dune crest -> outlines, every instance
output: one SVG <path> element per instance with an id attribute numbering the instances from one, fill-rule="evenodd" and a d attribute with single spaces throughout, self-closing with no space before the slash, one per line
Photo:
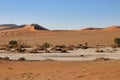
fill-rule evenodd
<path id="1" fill-rule="evenodd" d="M 89 27 L 87 28 L 81 29 L 82 31 L 91 30 L 102 30 L 104 28 L 97 28 Z"/>
<path id="2" fill-rule="evenodd" d="M 18 25 L 14 24 L 3 24 L 1 25 L 0 26 L 0 30 L 13 29 L 18 27 Z"/>
<path id="3" fill-rule="evenodd" d="M 35 26 L 27 25 L 23 28 L 21 29 L 26 30 L 35 31 L 34 27 Z"/>
<path id="4" fill-rule="evenodd" d="M 41 26 L 37 24 L 28 24 L 30 25 L 25 25 L 23 29 L 30 30 L 30 31 L 43 30 L 48 30 L 48 29 Z"/>
<path id="5" fill-rule="evenodd" d="M 96 28 L 90 27 L 79 30 L 82 31 L 99 31 L 97 30 L 102 31 L 110 31 L 114 30 L 112 31 L 116 30 L 120 30 L 120 26 L 118 26 L 114 25 L 116 26 L 111 26 L 103 28 Z"/>
<path id="6" fill-rule="evenodd" d="M 27 24 L 23 25 L 19 25 L 21 26 L 15 25 L 0 25 L 0 30 L 4 32 L 11 31 L 31 31 L 44 30 L 50 30 L 48 29 L 43 27 L 37 24 Z"/>
<path id="7" fill-rule="evenodd" d="M 116 30 L 120 29 L 120 26 L 110 26 L 103 29 L 104 30 Z"/>

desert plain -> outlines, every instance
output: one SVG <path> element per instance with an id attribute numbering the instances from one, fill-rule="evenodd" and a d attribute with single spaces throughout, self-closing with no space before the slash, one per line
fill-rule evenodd
<path id="1" fill-rule="evenodd" d="M 113 44 L 114 44 L 114 38 L 119 37 L 120 35 L 120 30 L 119 26 L 112 26 L 101 29 L 100 27 L 100 29 L 98 28 L 99 29 L 94 28 L 90 29 L 92 28 L 88 28 L 77 30 L 47 30 L 35 29 L 35 26 L 27 25 L 26 25 L 23 27 L 13 29 L 9 29 L 1 30 L 0 33 L 0 43 L 1 45 L 4 44 L 8 43 L 10 40 L 17 40 L 24 41 L 26 44 L 31 45 L 36 45 L 41 44 L 45 42 L 48 42 L 54 45 L 74 45 L 83 44 L 87 42 L 90 45 L 105 45 L 109 46 Z"/>
<path id="2" fill-rule="evenodd" d="M 36 27 L 33 25 L 25 25 L 24 27 L 11 29 L 7 29 L 8 25 L 6 29 L 2 29 L 4 28 L 4 25 L 0 31 L 0 45 L 8 44 L 8 42 L 12 40 L 21 41 L 25 43 L 27 45 L 33 46 L 40 45 L 45 42 L 51 43 L 53 45 L 76 45 L 83 44 L 87 43 L 88 46 L 92 46 L 92 48 L 84 49 L 86 50 L 82 49 L 73 50 L 68 53 L 31 53 L 16 53 L 0 51 L 0 57 L 8 57 L 11 59 L 9 60 L 5 60 L 1 59 L 0 62 L 0 80 L 119 80 L 120 78 L 120 59 L 120 51 L 118 47 L 115 53 L 111 47 L 113 44 L 114 46 L 114 38 L 120 37 L 120 30 L 119 26 L 112 26 L 105 28 L 88 28 L 80 30 L 39 30 L 38 26 Z M 98 45 L 101 45 L 100 49 L 104 51 L 100 53 L 96 52 L 97 48 L 93 48 Z M 17 59 L 23 57 L 27 60 L 21 61 L 17 61 Z M 44 29 L 46 28 L 41 28 Z"/>
<path id="3" fill-rule="evenodd" d="M 118 60 L 111 60 L 107 61 L 85 61 L 73 62 L 69 62 L 63 61 L 65 62 L 53 61 L 27 61 L 21 62 L 17 61 L 0 61 L 0 80 L 119 80 L 120 78 L 120 61 Z"/>

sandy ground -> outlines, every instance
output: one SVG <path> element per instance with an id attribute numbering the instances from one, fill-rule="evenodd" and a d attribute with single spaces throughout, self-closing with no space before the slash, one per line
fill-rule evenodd
<path id="1" fill-rule="evenodd" d="M 21 57 L 24 57 L 29 60 L 41 60 L 48 59 L 61 60 L 59 61 L 22 61 L 24 62 L 16 61 L 1 61 L 0 59 L 0 80 L 120 80 L 120 60 L 97 61 L 87 61 L 89 60 L 93 60 L 97 58 L 103 57 L 115 59 L 120 59 L 120 50 L 116 52 L 112 52 L 111 49 L 109 53 L 105 47 L 106 51 L 106 52 L 102 53 L 96 53 L 94 49 L 81 50 L 81 49 L 74 51 L 70 53 L 55 53 L 49 54 L 45 53 L 41 54 L 18 54 L 4 53 L 0 53 L 0 57 L 10 57 L 10 59 L 17 59 Z M 83 44 L 87 42 L 88 42 L 88 45 L 110 45 L 114 44 L 114 38 L 119 37 L 120 37 L 120 29 L 115 29 L 111 28 L 106 30 L 98 30 L 78 31 L 80 30 L 72 31 L 62 31 L 57 30 L 51 31 L 39 31 L 35 30 L 28 26 L 27 27 L 19 29 L 9 30 L 0 31 L 0 45 L 6 44 L 11 40 L 17 40 L 21 41 L 26 44 L 31 46 L 35 45 L 39 45 L 45 42 L 48 42 L 54 45 L 60 44 L 61 46 L 62 44 L 69 45 L 74 45 Z M 81 58 L 81 55 L 85 55 L 83 56 Z"/>
<path id="2" fill-rule="evenodd" d="M 120 59 L 120 53 L 119 49 L 114 53 L 97 53 L 93 51 L 96 50 L 92 48 L 90 49 L 85 49 L 87 50 L 81 49 L 79 49 L 74 51 L 70 53 L 48 53 L 36 54 L 32 54 L 26 53 L 28 54 L 9 53 L 0 53 L 0 57 L 8 57 L 11 59 L 17 60 L 18 58 L 23 57 L 29 60 L 40 60 L 38 61 L 6 61 L 0 60 L 0 80 L 119 80 L 120 78 L 120 60 L 117 60 L 118 59 Z M 100 58 L 102 57 L 109 58 L 113 59 L 111 60 L 106 60 L 108 61 L 100 60 L 95 60 L 93 59 Z M 81 57 L 80 55 L 85 55 Z M 60 60 L 58 61 L 53 61 L 55 60 Z M 54 60 L 49 60 L 52 59 Z M 115 59 L 116 59 L 116 60 L 112 60 Z M 42 60 L 44 61 L 39 61 Z M 106 47 L 105 49 L 107 49 Z M 93 61 L 90 61 L 91 60 Z"/>
<path id="3" fill-rule="evenodd" d="M 120 78 L 120 61 L 111 60 L 109 61 L 94 61 L 90 62 L 86 61 L 78 62 L 63 62 L 51 61 L 47 61 L 29 62 L 25 62 L 5 61 L 0 61 L 0 80 L 119 80 Z"/>
<path id="4" fill-rule="evenodd" d="M 120 29 L 116 30 L 105 30 L 107 31 L 102 30 L 84 31 L 29 31 L 29 29 L 21 30 L 17 29 L 19 30 L 8 31 L 10 30 L 6 31 L 0 31 L 0 45 L 5 44 L 6 44 L 11 40 L 18 40 L 23 42 L 28 45 L 39 45 L 45 43 L 43 42 L 48 42 L 54 45 L 60 44 L 60 45 L 64 44 L 67 45 L 71 45 L 86 44 L 84 43 L 88 42 L 88 45 L 113 45 L 114 43 L 114 38 L 119 37 L 120 37 Z"/>

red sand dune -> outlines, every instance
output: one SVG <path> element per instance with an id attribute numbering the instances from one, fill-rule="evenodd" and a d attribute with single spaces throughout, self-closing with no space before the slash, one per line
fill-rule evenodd
<path id="1" fill-rule="evenodd" d="M 56 45 L 57 44 L 74 45 L 83 44 L 87 42 L 88 42 L 89 45 L 99 45 L 97 44 L 106 45 L 113 45 L 114 43 L 114 38 L 119 37 L 120 37 L 120 30 L 119 26 L 114 26 L 102 29 L 100 28 L 89 28 L 86 30 L 49 30 L 43 27 L 41 29 L 41 25 L 40 27 L 33 25 L 26 25 L 20 28 L 13 29 L 1 30 L 0 33 L 0 45 L 5 44 L 6 44 L 11 40 L 16 40 L 27 41 L 27 44 L 32 45 L 43 44 L 41 43 L 48 42 Z"/>
<path id="2" fill-rule="evenodd" d="M 43 30 L 48 30 L 48 29 L 41 26 L 37 24 L 33 24 L 23 25 L 19 25 L 21 26 L 15 25 L 17 26 L 10 24 L 12 25 L 9 24 L 7 25 L 0 25 L 0 30 L 4 32 L 15 31 L 22 31 L 20 30 L 25 31 L 30 31 Z"/>
<path id="3" fill-rule="evenodd" d="M 120 26 L 109 26 L 111 27 L 107 27 L 102 30 L 119 30 L 120 28 Z"/>
<path id="4" fill-rule="evenodd" d="M 80 30 L 84 31 L 95 30 L 102 30 L 104 28 L 94 28 L 91 27 L 82 29 Z"/>
<path id="5" fill-rule="evenodd" d="M 80 30 L 85 31 L 92 31 L 90 30 L 94 31 L 99 30 L 106 30 L 107 31 L 112 30 L 110 31 L 115 30 L 119 30 L 120 28 L 120 26 L 108 26 L 110 27 L 100 28 L 94 28 L 90 27 L 82 29 Z"/>

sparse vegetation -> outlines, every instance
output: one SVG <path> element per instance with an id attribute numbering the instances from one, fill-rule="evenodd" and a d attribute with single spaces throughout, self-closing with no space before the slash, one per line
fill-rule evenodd
<path id="1" fill-rule="evenodd" d="M 94 52 L 101 52 L 101 53 L 105 51 L 101 50 L 98 49 Z"/>
<path id="2" fill-rule="evenodd" d="M 19 61 L 23 61 L 27 60 L 23 57 L 22 57 L 17 60 Z"/>
<path id="3" fill-rule="evenodd" d="M 79 46 L 84 46 L 81 44 L 79 44 Z"/>
<path id="4" fill-rule="evenodd" d="M 88 43 L 86 41 L 85 46 L 89 47 L 88 46 Z"/>
<path id="5" fill-rule="evenodd" d="M 17 52 L 22 53 L 26 51 L 27 50 L 21 47 L 19 47 L 15 49 Z"/>
<path id="6" fill-rule="evenodd" d="M 17 41 L 11 41 L 10 40 L 9 45 L 16 45 L 17 43 Z"/>
<path id="7" fill-rule="evenodd" d="M 79 44 L 77 48 L 86 49 L 90 48 L 88 46 L 88 45 L 87 41 L 84 45 L 80 44 Z"/>
<path id="8" fill-rule="evenodd" d="M 80 55 L 80 57 L 84 57 L 84 55 Z"/>
<path id="9" fill-rule="evenodd" d="M 83 46 L 80 48 L 84 49 L 88 49 L 88 46 Z"/>
<path id="10" fill-rule="evenodd" d="M 19 41 L 21 40 L 17 41 L 17 42 L 19 46 L 19 47 L 24 48 L 31 48 L 31 46 L 29 45 L 27 45 L 27 41 Z"/>
<path id="11" fill-rule="evenodd" d="M 46 42 L 47 43 L 43 43 L 42 47 L 43 45 L 44 48 L 45 49 L 49 48 L 51 45 L 51 44 Z"/>
<path id="12" fill-rule="evenodd" d="M 73 50 L 73 46 L 69 46 L 61 45 L 57 45 L 53 47 L 52 50 L 57 52 L 64 53 L 68 53 L 67 49 L 68 50 Z"/>
<path id="13" fill-rule="evenodd" d="M 51 44 L 46 42 L 44 43 L 42 44 L 44 45 L 42 45 L 44 49 L 48 54 L 50 52 L 46 49 L 48 48 L 52 45 Z"/>
<path id="14" fill-rule="evenodd" d="M 68 53 L 67 50 L 61 50 L 61 53 Z"/>
<path id="15" fill-rule="evenodd" d="M 29 52 L 32 53 L 38 53 L 38 49 L 33 49 Z"/>
<path id="16" fill-rule="evenodd" d="M 9 43 L 8 47 L 11 48 L 16 48 L 18 45 L 17 41 L 13 40 L 11 41 L 9 41 Z"/>
<path id="17" fill-rule="evenodd" d="M 1 59 L 4 60 L 9 61 L 10 60 L 9 57 L 5 57 Z"/>
<path id="18" fill-rule="evenodd" d="M 120 47 L 120 38 L 116 38 L 115 37 L 114 42 L 117 46 L 118 47 Z"/>
<path id="19" fill-rule="evenodd" d="M 19 53 L 22 53 L 25 52 L 26 50 L 25 48 L 29 48 L 30 46 L 26 45 L 24 42 L 21 41 L 11 40 L 11 41 L 9 41 L 8 45 L 6 45 L 7 48 L 6 49 L 7 51 L 11 51 L 12 50 L 12 52 L 19 52 Z M 13 50 L 12 49 L 13 49 Z"/>
<path id="20" fill-rule="evenodd" d="M 77 49 L 77 47 L 73 45 L 70 45 L 65 48 L 68 50 L 73 50 Z"/>
<path id="21" fill-rule="evenodd" d="M 108 58 L 100 57 L 102 58 L 98 58 L 93 61 L 107 61 L 112 59 Z"/>

